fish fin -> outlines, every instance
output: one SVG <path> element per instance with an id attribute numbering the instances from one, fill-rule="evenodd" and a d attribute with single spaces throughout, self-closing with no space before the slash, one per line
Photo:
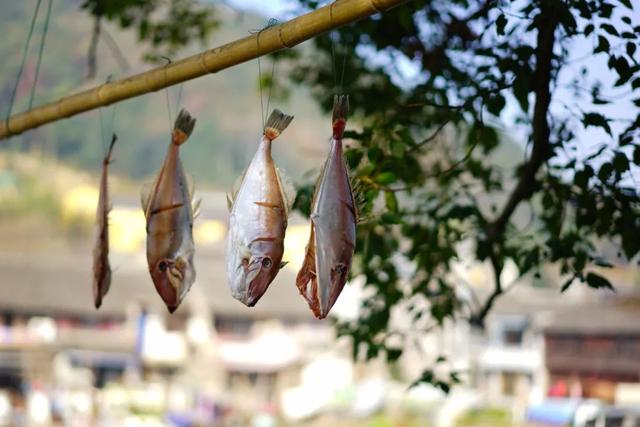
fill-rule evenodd
<path id="1" fill-rule="evenodd" d="M 277 173 L 278 181 L 288 214 L 290 212 L 292 207 L 295 200 L 296 194 L 295 187 L 291 178 L 280 168 L 276 168 Z"/>
<path id="2" fill-rule="evenodd" d="M 196 198 L 198 199 L 192 199 L 192 215 L 193 219 L 197 218 L 200 215 L 201 211 L 200 209 L 202 200 L 201 198 Z"/>
<path id="3" fill-rule="evenodd" d="M 370 218 L 367 206 L 365 194 L 366 184 L 355 175 L 349 174 L 349 182 L 351 189 L 353 199 L 354 203 L 354 207 L 356 223 L 366 222 L 366 220 Z"/>
<path id="4" fill-rule="evenodd" d="M 281 269 L 285 267 L 289 262 L 290 261 L 282 261 L 279 266 L 279 269 Z"/>
<path id="5" fill-rule="evenodd" d="M 233 197 L 228 194 L 226 194 L 226 197 L 227 207 L 229 211 L 230 213 L 233 207 Z"/>
<path id="6" fill-rule="evenodd" d="M 288 126 L 295 117 L 287 115 L 283 113 L 278 109 L 274 109 L 270 115 L 265 126 L 264 130 L 264 134 L 269 140 L 273 140 L 277 138 Z"/>
<path id="7" fill-rule="evenodd" d="M 307 246 L 303 264 L 296 277 L 296 286 L 303 297 L 307 302 L 311 310 L 317 318 L 321 318 L 320 305 L 318 297 L 316 264 L 315 259 L 315 235 L 314 226 L 312 220 L 310 237 Z"/>
<path id="8" fill-rule="evenodd" d="M 181 109 L 179 113 L 174 124 L 174 128 L 172 134 L 172 142 L 177 145 L 181 145 L 188 139 L 192 132 L 196 123 L 196 119 L 191 116 L 185 109 Z"/>
<path id="9" fill-rule="evenodd" d="M 154 181 L 146 182 L 142 186 L 140 195 L 141 197 L 140 202 L 141 200 L 141 206 L 144 212 L 146 217 L 149 204 L 152 192 L 155 185 L 155 179 Z"/>
<path id="10" fill-rule="evenodd" d="M 348 95 L 342 94 L 335 94 L 334 99 L 332 121 L 333 133 L 333 137 L 337 139 L 342 139 L 344 132 L 346 124 L 346 120 L 349 110 L 349 99 Z"/>
<path id="11" fill-rule="evenodd" d="M 193 201 L 194 200 L 195 188 L 194 180 L 191 175 L 186 172 L 184 172 L 185 181 L 186 181 L 189 199 L 189 200 Z"/>
<path id="12" fill-rule="evenodd" d="M 237 177 L 232 186 L 231 194 L 227 194 L 227 205 L 230 212 L 232 208 L 235 201 L 236 196 L 241 186 L 245 176 L 247 170 L 245 169 L 242 174 Z"/>

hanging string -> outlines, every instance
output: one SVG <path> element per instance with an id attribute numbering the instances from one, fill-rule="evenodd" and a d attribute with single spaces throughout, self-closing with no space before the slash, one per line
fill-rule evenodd
<path id="1" fill-rule="evenodd" d="M 169 123 L 169 133 L 173 132 L 173 125 L 174 119 L 173 110 L 171 106 L 170 95 L 168 86 L 164 91 L 168 117 Z M 181 103 L 184 82 L 179 85 L 176 106 L 176 117 L 179 112 Z M 171 64 L 172 60 L 164 55 L 159 57 L 167 61 L 166 67 Z M 165 69 L 165 81 L 166 79 L 166 68 Z"/>
<path id="2" fill-rule="evenodd" d="M 42 58 L 48 30 L 51 15 L 52 7 L 53 0 L 49 0 L 46 15 L 38 53 L 36 66 L 34 79 L 31 90 L 29 101 L 29 110 L 32 108 L 35 94 L 35 89 L 37 85 Z"/>
<path id="3" fill-rule="evenodd" d="M 337 67 L 336 52 L 335 45 L 336 43 L 334 34 L 337 34 L 337 32 L 332 32 L 329 36 L 331 40 L 332 65 L 332 69 L 334 80 L 334 93 L 343 93 L 343 85 L 347 59 L 348 51 L 345 46 L 345 43 L 341 43 L 344 50 L 342 57 L 342 65 L 340 71 L 340 77 L 339 81 L 337 75 L 338 74 Z"/>
<path id="4" fill-rule="evenodd" d="M 258 77 L 260 97 L 262 127 L 264 130 L 266 118 L 263 100 L 263 93 L 262 76 L 260 56 L 257 57 L 258 67 Z M 248 32 L 251 34 L 257 34 L 256 40 L 257 44 L 257 49 L 259 53 L 260 49 L 260 34 L 265 30 L 279 23 L 277 19 L 272 18 L 267 22 L 266 26 L 259 30 L 253 30 Z M 274 60 L 272 67 L 271 77 L 269 90 L 268 94 L 267 105 L 267 109 L 266 114 L 268 114 L 269 104 L 270 103 L 271 91 L 273 85 L 273 81 L 275 69 L 275 65 L 276 61 Z"/>
<path id="5" fill-rule="evenodd" d="M 277 62 L 277 61 L 274 57 L 272 65 L 271 77 L 269 83 L 269 88 L 267 100 L 266 114 L 269 114 L 269 108 L 271 95 L 274 84 L 275 71 Z M 261 93 L 261 97 L 262 99 L 262 95 Z M 266 115 L 265 118 L 266 120 Z"/>
<path id="6" fill-rule="evenodd" d="M 13 107 L 14 102 L 18 87 L 23 73 L 27 55 L 31 39 L 33 34 L 38 13 L 41 4 L 41 0 L 38 0 L 34 12 L 25 45 L 23 50 L 21 64 L 17 75 L 16 80 L 11 96 L 5 122 L 6 122 L 6 128 L 8 129 L 9 121 Z"/>
<path id="7" fill-rule="evenodd" d="M 168 88 L 165 88 L 164 93 L 165 91 L 165 98 L 168 117 L 169 129 L 169 131 L 170 135 L 173 130 L 172 121 L 172 114 L 170 101 L 169 96 Z M 166 80 L 166 67 L 168 67 L 172 62 L 172 61 L 169 57 L 163 56 L 159 57 L 163 59 L 168 62 L 165 65 L 165 82 Z"/>
<path id="8" fill-rule="evenodd" d="M 105 156 L 107 151 L 107 142 L 109 138 L 108 135 L 113 134 L 114 125 L 115 121 L 115 116 L 117 104 L 114 104 L 111 111 L 111 117 L 109 123 L 109 131 L 105 137 L 105 127 L 103 121 L 102 108 L 99 108 L 98 111 L 100 126 L 100 139 L 102 143 Z M 111 74 L 106 78 L 105 84 L 110 83 L 113 77 Z"/>

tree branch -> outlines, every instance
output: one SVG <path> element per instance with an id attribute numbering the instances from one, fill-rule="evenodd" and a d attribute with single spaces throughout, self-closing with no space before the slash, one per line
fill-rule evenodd
<path id="1" fill-rule="evenodd" d="M 97 66 L 97 49 L 98 43 L 100 36 L 101 27 L 100 16 L 96 15 L 94 19 L 94 23 L 88 52 L 87 57 L 88 63 L 87 80 L 92 79 L 96 76 Z"/>
<path id="2" fill-rule="evenodd" d="M 553 152 L 549 139 L 550 135 L 550 128 L 547 116 L 551 100 L 552 61 L 555 42 L 555 33 L 558 23 L 557 10 L 552 2 L 542 1 L 540 12 L 536 18 L 538 28 L 536 58 L 536 67 L 533 77 L 533 89 L 536 99 L 532 123 L 533 130 L 532 135 L 533 144 L 529 160 L 523 164 L 520 170 L 520 177 L 515 187 L 511 193 L 500 215 L 492 222 L 487 225 L 485 242 L 487 246 L 496 277 L 495 288 L 477 315 L 473 316 L 475 323 L 481 326 L 497 297 L 501 295 L 504 291 L 499 278 L 500 269 L 499 253 L 495 245 L 502 239 L 507 225 L 516 208 L 522 201 L 527 200 L 534 194 L 536 185 L 536 173 Z"/>

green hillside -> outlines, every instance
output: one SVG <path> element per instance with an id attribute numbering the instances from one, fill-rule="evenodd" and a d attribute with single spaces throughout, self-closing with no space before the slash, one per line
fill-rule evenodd
<path id="1" fill-rule="evenodd" d="M 226 188 L 232 183 L 251 158 L 261 132 L 260 103 L 256 61 L 232 69 L 185 83 L 181 103 L 199 119 L 192 138 L 182 151 L 184 163 L 201 188 Z M 36 105 L 103 82 L 112 73 L 115 79 L 123 75 L 108 47 L 101 40 L 98 53 L 98 75 L 95 80 L 85 82 L 86 58 L 90 37 L 91 19 L 80 10 L 78 1 L 60 0 L 55 2 L 36 95 Z M 121 176 L 137 180 L 146 178 L 156 170 L 164 155 L 170 124 L 167 111 L 165 91 L 160 91 L 118 104 L 115 113 L 115 128 L 120 142 L 116 149 L 114 171 Z M 271 100 L 271 107 L 276 106 L 297 117 L 274 147 L 275 160 L 296 179 L 310 169 L 319 167 L 324 156 L 329 129 L 328 118 L 323 116 L 305 91 L 297 90 L 286 100 Z M 52 124 L 13 138 L 5 147 L 46 153 L 74 166 L 96 171 L 104 148 L 100 139 L 100 123 L 98 113 L 94 111 Z M 0 21 L 5 36 L 0 40 L 0 53 L 4 59 L 0 64 L 0 117 L 5 117 L 35 1 L 4 3 Z M 223 24 L 207 45 L 216 46 L 246 35 L 251 30 L 264 26 L 266 19 L 237 13 L 220 6 L 217 10 Z M 136 45 L 134 35 L 107 25 L 107 30 L 117 42 L 132 66 L 128 74 L 142 71 L 151 67 L 141 61 L 143 49 Z M 18 112 L 26 109 L 34 73 L 41 23 L 36 29 L 13 111 Z M 178 87 L 170 89 L 170 98 L 175 115 Z M 179 58 L 198 52 L 202 46 L 193 46 L 180 53 Z M 106 132 L 112 112 L 111 107 L 102 111 Z M 263 72 L 272 69 L 269 60 L 263 59 Z"/>

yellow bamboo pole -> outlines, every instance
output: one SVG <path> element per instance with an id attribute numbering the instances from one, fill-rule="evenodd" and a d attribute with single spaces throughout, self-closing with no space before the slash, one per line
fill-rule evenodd
<path id="1" fill-rule="evenodd" d="M 284 23 L 270 27 L 258 33 L 200 53 L 170 64 L 83 91 L 15 115 L 0 123 L 0 140 L 18 134 L 27 130 L 90 110 L 155 91 L 208 74 L 213 73 L 279 50 L 292 47 L 311 38 L 331 30 L 377 13 L 386 11 L 409 0 L 337 0 L 330 4 Z"/>

